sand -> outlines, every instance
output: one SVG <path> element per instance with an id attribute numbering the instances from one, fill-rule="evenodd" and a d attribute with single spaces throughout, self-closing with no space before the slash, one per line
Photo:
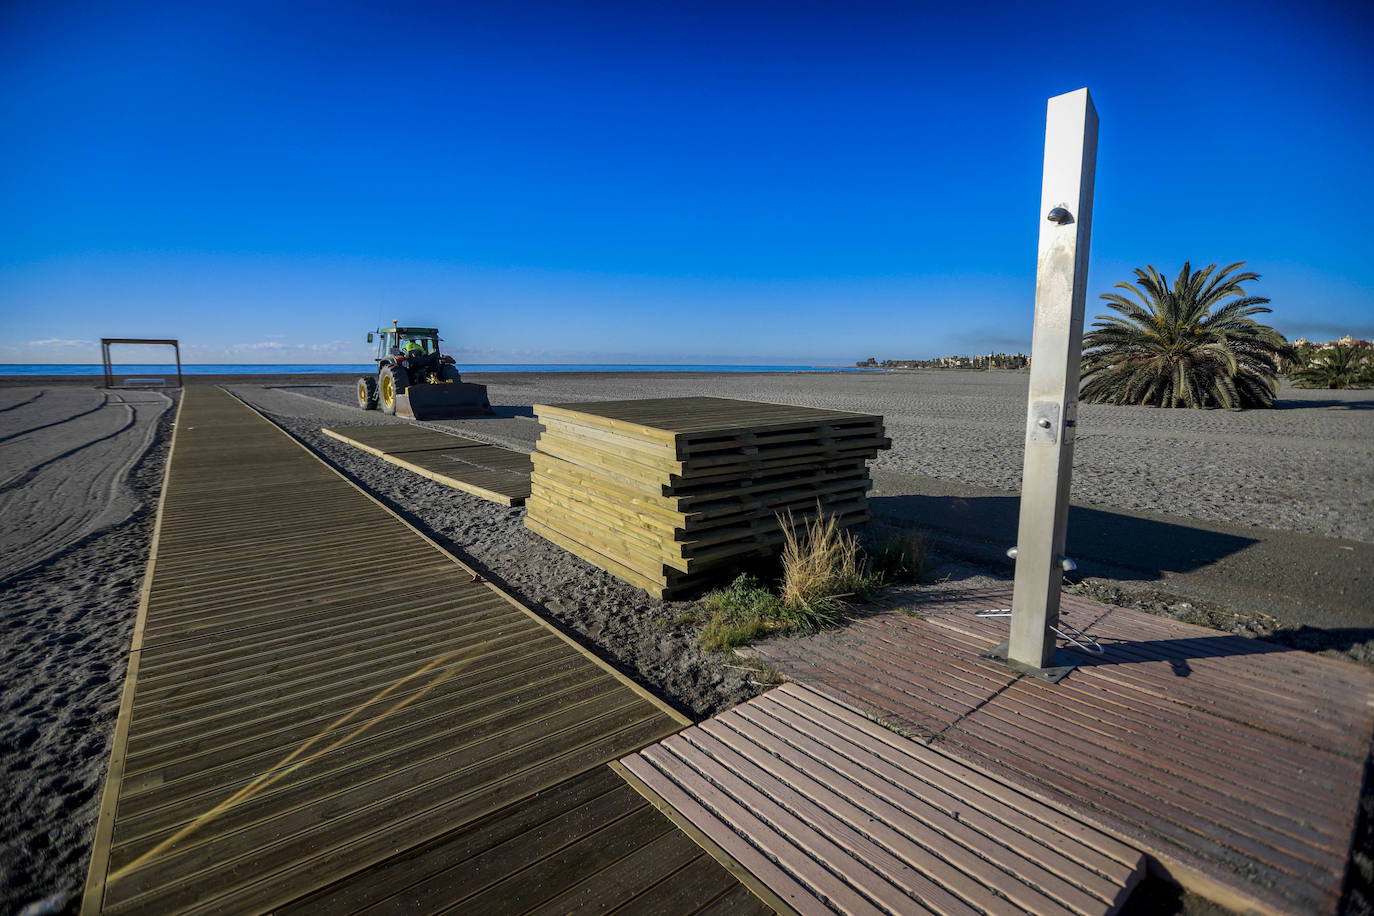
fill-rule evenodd
<path id="1" fill-rule="evenodd" d="M 0 696 L 0 778 L 11 804 L 0 844 L 0 913 L 12 912 L 41 897 L 79 893 L 108 752 L 172 415 L 162 392 L 123 392 L 106 402 L 90 384 L 65 379 L 43 387 L 0 385 L 0 497 L 18 508 L 6 517 L 0 644 L 9 663 Z M 1073 497 L 1086 504 L 1247 528 L 1258 524 L 1321 545 L 1374 545 L 1374 403 L 1369 392 L 1285 392 L 1276 411 L 1241 413 L 1083 407 Z M 631 675 L 695 717 L 721 711 L 761 689 L 754 675 L 698 648 L 691 603 L 656 601 L 525 531 L 522 510 L 499 507 L 420 478 L 319 434 L 322 425 L 402 422 L 356 410 L 348 379 L 303 376 L 277 379 L 218 379 L 390 505 Z M 918 372 L 882 374 L 576 374 L 468 376 L 489 385 L 498 417 L 434 424 L 488 441 L 528 451 L 539 433 L 529 406 L 538 402 L 710 394 L 883 413 L 895 447 L 874 462 L 884 499 L 897 500 L 934 480 L 956 495 L 962 489 L 1010 494 L 1018 484 L 1026 376 L 1020 373 Z M 953 583 L 1006 574 L 1010 567 L 975 567 L 937 550 L 938 574 Z M 1362 614 L 1374 613 L 1366 592 L 1355 599 Z"/>
<path id="2" fill-rule="evenodd" d="M 7 803 L 0 836 L 0 913 L 10 913 L 38 899 L 77 894 L 84 877 L 117 715 L 171 426 L 173 393 L 117 392 L 105 403 L 101 391 L 73 389 L 0 390 L 0 437 L 6 437 L 0 465 L 11 487 L 0 492 L 4 520 L 0 558 L 0 656 L 5 660 L 5 676 L 0 683 L 0 783 Z"/>

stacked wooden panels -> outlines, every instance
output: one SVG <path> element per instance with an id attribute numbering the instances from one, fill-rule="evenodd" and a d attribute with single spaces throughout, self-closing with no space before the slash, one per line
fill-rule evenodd
<path id="1" fill-rule="evenodd" d="M 526 525 L 532 530 L 586 560 L 659 597 L 670 597 L 699 586 L 746 557 L 771 552 L 783 540 L 778 515 L 790 511 L 797 526 L 822 509 L 847 526 L 869 520 L 866 492 L 871 486 L 865 462 L 889 446 L 879 416 L 720 398 L 698 397 L 534 406 L 543 430 L 535 450 Z"/>

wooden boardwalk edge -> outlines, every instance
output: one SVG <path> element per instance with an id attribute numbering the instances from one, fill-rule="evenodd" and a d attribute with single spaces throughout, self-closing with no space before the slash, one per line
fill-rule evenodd
<path id="1" fill-rule="evenodd" d="M 753 873 L 727 852 L 687 817 L 626 767 L 622 761 L 616 760 L 607 765 L 650 803 L 678 827 L 753 893 L 780 914 L 795 916 L 796 911 Z"/>
<path id="2" fill-rule="evenodd" d="M 116 809 L 122 779 L 139 665 L 159 544 L 170 475 L 182 410 L 185 402 L 184 392 L 173 420 L 173 429 L 165 464 L 154 524 L 130 649 L 129 658 L 104 786 L 102 792 L 97 824 L 81 902 L 81 916 L 94 916 L 100 911 L 113 836 Z"/>

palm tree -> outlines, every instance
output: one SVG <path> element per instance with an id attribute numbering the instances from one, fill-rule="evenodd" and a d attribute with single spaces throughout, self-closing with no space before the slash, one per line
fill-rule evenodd
<path id="1" fill-rule="evenodd" d="M 1336 345 L 1316 352 L 1307 365 L 1293 373 L 1291 377 L 1296 387 L 1307 388 L 1341 389 L 1361 386 L 1374 382 L 1374 362 L 1367 351 L 1351 346 Z"/>
<path id="2" fill-rule="evenodd" d="M 1186 261 L 1171 290 L 1153 266 L 1134 271 L 1139 284 L 1120 282 L 1114 285 L 1135 295 L 1139 303 L 1116 292 L 1101 295 L 1119 315 L 1100 315 L 1084 339 L 1081 399 L 1086 402 L 1169 407 L 1224 408 L 1273 407 L 1279 360 L 1292 351 L 1281 334 L 1249 316 L 1272 311 L 1264 306 L 1270 299 L 1247 295 L 1241 284 L 1259 278 L 1253 271 L 1230 275 L 1245 262 L 1234 263 L 1217 272 L 1215 263 L 1195 273 Z"/>

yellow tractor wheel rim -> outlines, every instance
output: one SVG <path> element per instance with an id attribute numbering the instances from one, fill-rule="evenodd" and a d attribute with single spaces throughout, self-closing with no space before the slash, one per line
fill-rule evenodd
<path id="1" fill-rule="evenodd" d="M 360 381 L 357 388 L 359 401 L 364 403 L 367 399 L 367 387 L 365 381 Z"/>
<path id="2" fill-rule="evenodd" d="M 383 377 L 381 385 L 382 398 L 385 404 L 389 406 L 394 402 L 395 394 L 395 388 L 393 379 L 389 375 Z"/>

